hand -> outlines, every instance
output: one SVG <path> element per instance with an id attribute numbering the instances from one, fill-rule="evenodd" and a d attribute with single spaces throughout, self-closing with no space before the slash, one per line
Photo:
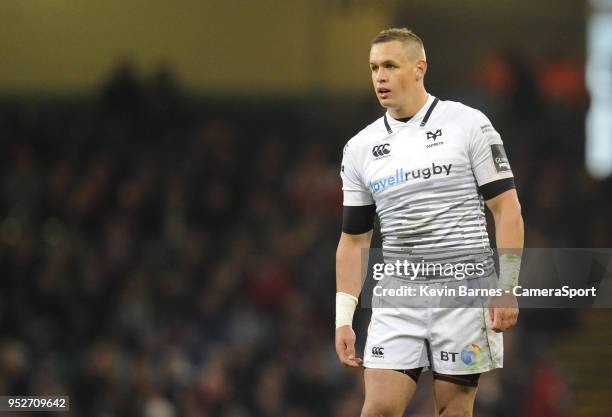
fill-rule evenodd
<path id="1" fill-rule="evenodd" d="M 516 324 L 519 312 L 518 305 L 516 298 L 513 294 L 504 293 L 504 294 L 492 300 L 489 306 L 489 313 L 491 320 L 491 329 L 496 332 L 503 332 L 514 326 Z"/>
<path id="2" fill-rule="evenodd" d="M 356 368 L 362 366 L 362 359 L 355 357 L 355 346 L 356 336 L 351 326 L 345 325 L 336 329 L 335 338 L 335 345 L 336 351 L 341 363 L 347 366 Z"/>

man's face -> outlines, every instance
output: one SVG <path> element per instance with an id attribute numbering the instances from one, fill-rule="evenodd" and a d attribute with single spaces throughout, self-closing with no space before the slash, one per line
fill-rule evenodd
<path id="1" fill-rule="evenodd" d="M 416 89 L 418 85 L 418 78 L 419 70 L 417 67 L 417 58 L 409 56 L 412 55 L 400 41 L 389 41 L 391 42 L 378 43 L 373 45 L 370 52 L 370 64 L 372 79 L 376 95 L 381 105 L 386 108 L 399 109 L 405 105 L 407 99 Z"/>

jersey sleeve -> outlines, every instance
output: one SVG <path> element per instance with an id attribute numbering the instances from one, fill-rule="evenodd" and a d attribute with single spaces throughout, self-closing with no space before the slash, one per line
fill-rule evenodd
<path id="1" fill-rule="evenodd" d="M 363 182 L 362 177 L 359 171 L 359 167 L 355 160 L 355 147 L 349 142 L 344 148 L 340 175 L 342 180 L 343 200 L 343 206 L 362 206 L 375 204 L 370 191 Z"/>
<path id="2" fill-rule="evenodd" d="M 472 118 L 469 136 L 468 150 L 473 172 L 479 187 L 492 182 L 509 178 L 513 178 L 513 174 L 500 135 L 494 128 L 488 118 L 479 111 L 476 116 Z"/>

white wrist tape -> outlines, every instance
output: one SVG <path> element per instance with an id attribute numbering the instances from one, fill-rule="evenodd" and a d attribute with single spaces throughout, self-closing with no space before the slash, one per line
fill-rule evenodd
<path id="1" fill-rule="evenodd" d="M 501 254 L 499 257 L 500 272 L 499 277 L 499 288 L 503 290 L 512 290 L 518 284 L 521 262 L 521 256 L 514 254 Z"/>
<path id="2" fill-rule="evenodd" d="M 350 294 L 342 292 L 336 292 L 336 329 L 342 326 L 347 325 L 352 326 L 352 322 L 354 313 L 358 302 L 357 298 Z"/>

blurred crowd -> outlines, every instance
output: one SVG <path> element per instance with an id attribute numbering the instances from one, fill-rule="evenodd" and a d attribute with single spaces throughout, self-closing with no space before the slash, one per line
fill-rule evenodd
<path id="1" fill-rule="evenodd" d="M 0 209 L 0 394 L 70 395 L 72 415 L 92 417 L 346 417 L 358 415 L 364 397 L 360 373 L 340 367 L 333 348 L 334 257 L 341 224 L 342 200 L 338 173 L 342 147 L 351 136 L 382 113 L 372 98 L 347 105 L 339 101 L 206 99 L 184 95 L 170 69 L 163 66 L 147 83 L 124 61 L 94 99 L 0 99 L 1 198 Z M 532 247 L 610 247 L 611 181 L 593 181 L 584 170 L 584 116 L 588 103 L 578 65 L 558 57 L 536 67 L 511 52 L 484 61 L 470 86 L 448 94 L 430 89 L 434 95 L 463 102 L 485 111 L 502 135 L 514 171 L 526 226 L 526 245 Z M 525 312 L 521 324 L 506 336 L 506 370 L 483 376 L 477 409 L 480 416 L 557 416 L 564 380 L 542 357 L 561 332 L 543 312 Z M 429 394 L 419 391 L 410 415 L 433 415 Z M 544 398 L 552 385 L 549 410 L 533 410 L 532 397 Z M 359 311 L 356 319 L 362 347 L 368 311 Z"/>

